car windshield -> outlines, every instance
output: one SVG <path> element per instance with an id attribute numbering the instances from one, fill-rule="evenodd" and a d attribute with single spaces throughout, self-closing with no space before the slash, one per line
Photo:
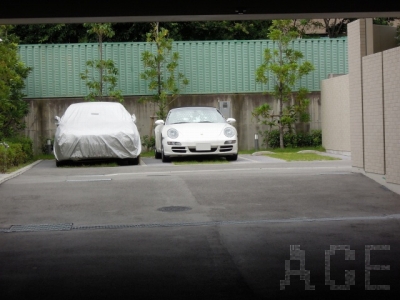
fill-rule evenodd
<path id="1" fill-rule="evenodd" d="M 195 107 L 191 108 L 184 108 L 174 109 L 170 111 L 167 117 L 166 122 L 167 125 L 175 124 L 190 123 L 226 123 L 226 121 L 219 111 L 214 108 L 202 108 Z"/>

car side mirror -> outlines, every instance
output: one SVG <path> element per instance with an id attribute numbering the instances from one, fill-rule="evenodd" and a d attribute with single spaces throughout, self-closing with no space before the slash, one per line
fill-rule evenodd
<path id="1" fill-rule="evenodd" d="M 227 121 L 229 124 L 232 124 L 236 122 L 237 121 L 233 118 L 228 118 Z"/>
<path id="2" fill-rule="evenodd" d="M 135 114 L 131 114 L 133 115 L 131 117 L 133 122 L 136 123 L 137 118 L 136 118 Z"/>
<path id="3" fill-rule="evenodd" d="M 55 118 L 54 118 L 56 122 L 56 126 L 58 126 L 61 120 L 59 116 L 55 116 Z"/>
<path id="4" fill-rule="evenodd" d="M 164 125 L 165 124 L 163 120 L 157 120 L 156 122 L 155 120 L 155 125 Z"/>

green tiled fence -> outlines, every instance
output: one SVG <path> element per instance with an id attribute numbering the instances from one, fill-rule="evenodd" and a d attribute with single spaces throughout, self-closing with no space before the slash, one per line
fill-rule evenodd
<path id="1" fill-rule="evenodd" d="M 275 48 L 275 43 L 269 40 L 250 40 L 246 41 L 208 41 L 174 42 L 172 50 L 180 52 L 179 71 L 185 74 L 189 81 L 189 85 L 183 90 L 181 94 L 247 93 L 261 92 L 272 89 L 272 81 L 267 88 L 255 82 L 255 71 L 262 61 L 262 55 L 265 48 Z M 80 77 L 80 73 L 84 71 L 86 60 L 98 59 L 98 44 L 54 44 L 50 45 L 19 45 L 20 57 L 27 65 L 34 68 L 26 81 L 25 95 L 30 98 L 73 97 L 85 96 L 88 92 L 84 82 Z M 294 49 L 302 51 L 304 55 L 304 59 L 310 61 L 316 69 L 297 85 L 305 86 L 311 91 L 320 91 L 320 81 L 327 78 L 329 74 L 348 74 L 347 49 L 347 38 L 329 39 L 300 39 L 293 42 Z M 141 55 L 144 50 L 155 51 L 155 46 L 149 43 L 130 43 L 104 43 L 103 47 L 104 59 L 113 59 L 119 71 L 118 89 L 122 90 L 124 95 L 144 95 L 149 94 L 144 80 L 140 79 L 140 73 L 144 71 Z"/>

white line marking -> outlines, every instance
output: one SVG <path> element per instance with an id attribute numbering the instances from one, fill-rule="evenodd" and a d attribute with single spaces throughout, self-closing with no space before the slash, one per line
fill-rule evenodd
<path id="1" fill-rule="evenodd" d="M 102 179 L 84 179 L 78 180 L 80 179 L 72 180 L 65 180 L 68 182 L 88 182 L 103 181 L 110 181 L 113 179 L 109 178 L 106 178 Z"/>
<path id="2" fill-rule="evenodd" d="M 248 158 L 242 157 L 244 156 L 238 156 L 242 159 L 243 159 L 254 162 L 259 163 L 259 161 L 253 160 Z"/>
<path id="3" fill-rule="evenodd" d="M 143 166 L 147 166 L 147 164 L 145 164 L 145 163 L 140 157 L 140 161 L 139 165 Z"/>
<path id="4" fill-rule="evenodd" d="M 317 170 L 321 169 L 328 170 L 343 170 L 347 169 L 351 171 L 351 167 L 345 166 L 339 166 L 335 167 L 301 167 L 279 168 L 249 168 L 231 169 L 201 170 L 193 170 L 171 171 L 163 171 L 151 172 L 129 173 L 116 173 L 101 175 L 97 176 L 112 176 L 137 175 L 160 174 L 172 174 L 193 173 L 198 173 L 221 172 L 233 172 L 238 171 L 236 172 L 249 171 L 257 171 L 264 170 L 262 171 L 289 170 Z"/>

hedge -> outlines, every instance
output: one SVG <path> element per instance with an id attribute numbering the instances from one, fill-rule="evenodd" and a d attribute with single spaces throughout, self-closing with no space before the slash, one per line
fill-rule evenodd
<path id="1" fill-rule="evenodd" d="M 23 137 L 16 137 L 14 138 L 10 138 L 1 143 L 0 144 L 0 172 L 4 173 L 11 167 L 17 166 L 21 164 L 25 163 L 32 159 L 33 159 L 33 151 L 32 142 L 29 138 Z"/>
<path id="2" fill-rule="evenodd" d="M 314 130 L 309 133 L 293 133 L 285 132 L 283 138 L 284 143 L 284 147 L 291 147 L 295 148 L 300 147 L 317 147 L 322 145 L 322 130 Z M 279 130 L 273 130 L 270 132 L 264 132 L 264 145 L 268 140 L 268 147 L 273 148 L 280 148 L 280 139 Z"/>

